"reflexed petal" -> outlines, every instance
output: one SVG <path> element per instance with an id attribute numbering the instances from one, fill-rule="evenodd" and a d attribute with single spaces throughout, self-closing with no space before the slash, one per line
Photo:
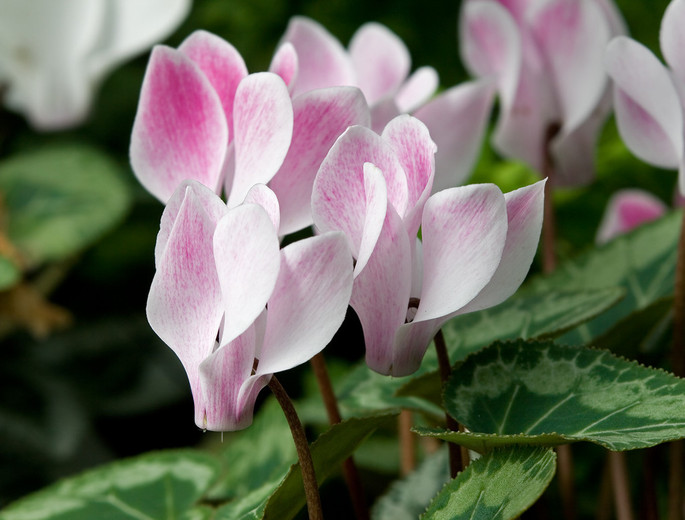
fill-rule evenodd
<path id="1" fill-rule="evenodd" d="M 382 374 L 390 374 L 393 366 L 393 347 L 395 332 L 406 320 L 411 288 L 412 263 L 409 239 L 402 221 L 392 207 L 388 205 L 383 228 L 375 246 L 374 250 L 365 267 L 355 279 L 350 303 L 357 314 L 363 327 L 366 349 L 366 362 L 371 369 Z"/>
<path id="2" fill-rule="evenodd" d="M 557 94 L 563 121 L 563 132 L 567 133 L 578 127 L 590 114 L 601 98 L 607 81 L 602 54 L 610 38 L 609 27 L 599 6 L 592 0 L 550 0 L 540 4 L 531 14 L 529 21 L 532 32 L 545 59 Z"/>
<path id="3" fill-rule="evenodd" d="M 514 100 L 521 72 L 522 54 L 522 44 L 519 29 L 512 15 L 499 3 L 492 1 L 472 1 L 464 4 L 460 20 L 460 30 L 462 59 L 474 76 L 496 78 L 502 99 L 503 110 L 508 110 Z"/>
<path id="4" fill-rule="evenodd" d="M 396 333 L 393 348 L 393 365 L 389 375 L 396 377 L 401 377 L 409 375 L 417 371 L 421 363 L 426 351 L 435 335 L 447 318 L 437 318 L 431 320 L 407 323 L 400 326 Z"/>
<path id="5" fill-rule="evenodd" d="M 409 113 L 415 110 L 428 101 L 439 86 L 439 78 L 435 69 L 429 66 L 425 66 L 417 69 L 400 88 L 395 98 L 397 104 L 401 113 Z"/>
<path id="6" fill-rule="evenodd" d="M 198 366 L 213 350 L 223 313 L 221 293 L 215 265 L 212 243 L 216 222 L 205 210 L 202 199 L 196 196 L 195 190 L 190 186 L 185 189 L 185 196 L 181 204 L 151 285 L 146 311 L 149 323 L 157 335 L 176 353 L 186 370 L 195 400 L 200 395 Z"/>
<path id="7" fill-rule="evenodd" d="M 371 163 L 364 163 L 364 183 L 366 199 L 365 218 L 364 226 L 354 271 L 355 277 L 363 270 L 373 252 L 386 219 L 386 213 L 388 208 L 387 191 L 386 185 L 381 170 Z"/>
<path id="8" fill-rule="evenodd" d="M 510 297 L 518 288 L 524 280 L 536 253 L 542 226 L 545 179 L 536 183 L 505 194 L 508 224 L 506 240 L 502 256 L 496 271 L 488 283 L 477 296 L 456 314 L 463 314 L 495 306 Z"/>
<path id="9" fill-rule="evenodd" d="M 606 65 L 609 74 L 615 82 L 614 101 L 617 122 L 621 136 L 633 153 L 643 160 L 657 166 L 672 168 L 677 167 L 683 154 L 683 119 L 681 105 L 668 71 L 647 48 L 636 42 L 624 37 L 617 37 L 609 44 L 606 54 Z"/>
<path id="10" fill-rule="evenodd" d="M 289 369 L 306 361 L 322 350 L 332 338 L 344 320 L 352 289 L 352 258 L 344 237 L 341 233 L 329 233 L 294 242 L 281 250 L 281 266 L 277 283 L 268 305 L 266 330 L 256 375 L 269 374 Z"/>
<path id="11" fill-rule="evenodd" d="M 431 196 L 424 207 L 422 226 L 424 274 L 420 305 L 413 321 L 422 321 L 442 317 L 458 310 L 471 301 L 488 283 L 498 268 L 507 236 L 507 215 L 505 199 L 499 188 L 490 184 L 481 184 L 448 189 Z"/>
<path id="12" fill-rule="evenodd" d="M 360 27 L 353 36 L 349 45 L 350 58 L 357 75 L 358 84 L 364 94 L 369 105 L 373 105 L 382 98 L 389 95 L 394 95 L 407 77 L 409 73 L 411 61 L 408 50 L 400 38 L 386 27 L 380 24 L 371 22 Z"/>
<path id="13" fill-rule="evenodd" d="M 433 192 L 460 185 L 464 182 L 470 173 L 480 151 L 486 126 L 493 102 L 494 90 L 491 82 L 484 80 L 465 83 L 447 90 L 418 110 L 413 115 L 425 123 L 437 145 L 435 178 L 433 184 Z"/>
<path id="14" fill-rule="evenodd" d="M 264 208 L 255 204 L 244 204 L 228 211 L 217 225 L 214 237 L 214 255 L 223 297 L 225 316 L 221 342 L 225 344 L 237 337 L 251 325 L 263 310 L 274 289 L 280 268 L 280 248 L 276 229 Z"/>
<path id="15" fill-rule="evenodd" d="M 647 222 L 657 219 L 668 211 L 668 207 L 662 200 L 648 192 L 636 189 L 625 189 L 615 193 L 608 202 L 597 233 L 596 241 L 601 244 L 606 243 L 617 236 L 625 233 Z"/>
<path id="16" fill-rule="evenodd" d="M 196 399 L 195 406 L 195 422 L 198 427 L 212 431 L 232 431 L 245 428 L 251 424 L 254 401 L 247 403 L 241 402 L 240 393 L 242 385 L 250 377 L 255 357 L 255 344 L 256 340 L 254 327 L 250 327 L 245 332 L 230 343 L 219 348 L 205 360 L 201 364 L 199 368 L 200 372 L 201 400 Z"/>
<path id="17" fill-rule="evenodd" d="M 206 77 L 192 61 L 183 54 L 170 48 L 158 46 L 153 50 L 146 72 L 132 132 L 130 151 L 131 166 L 142 185 L 163 202 L 167 201 L 181 181 L 188 179 L 196 180 L 213 190 L 218 190 L 228 135 L 228 130 L 224 113 L 218 96 Z"/>
<path id="18" fill-rule="evenodd" d="M 188 180 L 181 183 L 167 203 L 161 216 L 160 227 L 155 246 L 155 264 L 157 268 L 164 254 L 168 240 L 176 221 L 180 209 L 189 192 L 192 192 L 192 196 L 204 210 L 210 219 L 216 224 L 227 211 L 226 205 L 217 194 L 197 181 Z"/>
<path id="19" fill-rule="evenodd" d="M 366 200 L 364 185 L 364 163 L 372 163 L 382 171 L 386 182 L 389 201 L 399 213 L 403 214 L 407 206 L 407 182 L 405 173 L 391 146 L 378 135 L 367 128 L 358 125 L 350 128 L 337 140 L 324 160 L 315 180 L 312 196 L 312 212 L 315 224 L 321 231 L 342 230 L 350 241 L 353 256 L 357 257 L 363 231 Z"/>
<path id="20" fill-rule="evenodd" d="M 400 161 L 407 178 L 408 196 L 407 210 L 405 214 L 400 213 L 407 229 L 409 238 L 413 240 L 420 226 L 421 216 L 424 204 L 431 192 L 435 170 L 435 159 L 436 145 L 431 138 L 428 128 L 418 119 L 405 114 L 390 121 L 384 130 L 382 136 L 390 145 Z"/>
<path id="21" fill-rule="evenodd" d="M 288 87 L 289 91 L 293 90 L 297 78 L 298 68 L 298 57 L 294 47 L 291 43 L 287 42 L 280 45 L 273 58 L 268 71 L 274 73 L 280 76 Z"/>
<path id="22" fill-rule="evenodd" d="M 202 71 L 208 79 L 219 96 L 229 125 L 229 139 L 233 139 L 233 126 L 232 117 L 236 90 L 241 80 L 247 76 L 247 68 L 241 55 L 232 45 L 223 39 L 206 31 L 195 31 L 180 45 L 178 50 L 190 58 Z"/>
<path id="23" fill-rule="evenodd" d="M 598 5 L 602 11 L 603 15 L 609 26 L 611 36 L 613 37 L 621 35 L 628 35 L 628 30 L 626 24 L 618 8 L 615 4 L 613 0 L 595 0 L 596 5 Z"/>
<path id="24" fill-rule="evenodd" d="M 275 193 L 270 188 L 263 184 L 256 184 L 248 192 L 244 201 L 244 204 L 252 203 L 260 205 L 267 213 L 273 224 L 276 231 L 280 230 L 280 208 L 278 199 Z"/>
<path id="25" fill-rule="evenodd" d="M 333 87 L 308 92 L 299 96 L 293 100 L 294 119 L 292 142 L 282 166 L 269 184 L 277 195 L 281 203 L 282 223 L 281 235 L 285 235 L 302 229 L 312 224 L 311 204 L 312 188 L 319 167 L 338 137 L 350 126 L 355 125 L 369 126 L 369 111 L 363 96 L 358 89 L 351 87 Z"/>
<path id="26" fill-rule="evenodd" d="M 685 24 L 685 1 L 681 0 L 672 0 L 667 7 L 662 19 L 660 35 L 660 43 L 662 52 L 665 59 L 672 71 L 676 79 L 676 85 L 681 97 L 681 103 L 685 106 L 685 36 L 683 33 L 683 28 Z"/>
<path id="27" fill-rule="evenodd" d="M 227 189 L 228 205 L 233 206 L 242 202 L 250 188 L 257 183 L 267 183 L 276 173 L 281 166 L 290 146 L 293 130 L 293 106 L 286 85 L 279 76 L 267 72 L 248 75 L 240 84 L 236 93 L 234 112 L 234 123 L 235 135 L 233 140 L 235 159 L 232 186 Z"/>
<path id="28" fill-rule="evenodd" d="M 318 88 L 322 88 L 334 86 L 351 86 L 356 85 L 355 74 L 349 56 L 338 40 L 334 37 L 322 26 L 313 20 L 305 17 L 297 16 L 291 19 L 281 42 L 290 42 L 295 48 L 298 58 L 298 75 L 295 87 L 293 91 L 293 96 Z"/>

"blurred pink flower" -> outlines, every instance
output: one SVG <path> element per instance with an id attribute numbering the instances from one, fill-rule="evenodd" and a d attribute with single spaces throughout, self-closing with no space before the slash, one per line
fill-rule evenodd
<path id="1" fill-rule="evenodd" d="M 596 242 L 600 244 L 608 242 L 618 236 L 634 229 L 643 224 L 657 219 L 664 215 L 670 208 L 659 198 L 646 191 L 637 189 L 624 189 L 613 194 L 608 203 L 598 229 Z M 682 199 L 676 197 L 676 201 L 682 205 Z"/>

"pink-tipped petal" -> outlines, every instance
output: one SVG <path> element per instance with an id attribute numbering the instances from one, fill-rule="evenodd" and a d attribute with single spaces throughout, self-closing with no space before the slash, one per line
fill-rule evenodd
<path id="1" fill-rule="evenodd" d="M 293 100 L 294 119 L 292 143 L 283 164 L 269 184 L 279 198 L 281 204 L 282 222 L 281 234 L 285 235 L 312 225 L 311 205 L 312 188 L 318 169 L 336 140 L 349 126 L 356 125 L 369 126 L 369 111 L 363 96 L 359 90 L 353 87 L 332 87 L 308 92 L 299 96 Z"/>
<path id="2" fill-rule="evenodd" d="M 335 143 L 324 160 L 315 179 L 312 195 L 312 212 L 315 225 L 322 231 L 337 230 L 343 231 L 348 238 L 354 257 L 358 255 L 364 225 L 366 201 L 364 178 L 364 163 L 372 163 L 382 171 L 386 182 L 389 201 L 401 215 L 406 211 L 408 194 L 407 181 L 405 173 L 391 146 L 383 139 L 369 129 L 361 126 L 352 126 Z"/>
<path id="3" fill-rule="evenodd" d="M 241 55 L 232 45 L 220 37 L 205 31 L 198 30 L 194 32 L 183 41 L 178 50 L 190 58 L 203 72 L 219 96 L 229 127 L 229 139 L 233 138 L 233 130 L 232 117 L 236 90 L 239 84 L 248 74 L 247 68 Z"/>
<path id="4" fill-rule="evenodd" d="M 370 22 L 361 26 L 352 37 L 349 46 L 350 57 L 357 76 L 358 84 L 365 96 L 368 103 L 372 105 L 384 97 L 395 94 L 409 74 L 411 61 L 408 50 L 400 38 L 386 27 L 378 23 Z"/>
<path id="5" fill-rule="evenodd" d="M 500 3 L 489 0 L 468 2 L 463 5 L 460 21 L 460 32 L 462 59 L 474 76 L 483 78 L 492 77 L 496 79 L 502 99 L 503 109 L 507 111 L 514 101 L 521 72 L 522 54 L 522 42 L 518 26 L 512 14 Z"/>
<path id="6" fill-rule="evenodd" d="M 269 71 L 280 76 L 288 87 L 289 91 L 293 91 L 296 80 L 299 66 L 297 53 L 293 45 L 289 41 L 280 45 L 272 59 L 271 63 L 269 67 Z"/>
<path id="7" fill-rule="evenodd" d="M 439 79 L 437 71 L 433 68 L 428 66 L 423 66 L 416 70 L 401 87 L 394 98 L 401 113 L 410 113 L 426 103 L 435 92 L 439 85 Z"/>
<path id="8" fill-rule="evenodd" d="M 254 204 L 244 204 L 228 211 L 218 223 L 214 235 L 214 253 L 223 299 L 225 316 L 221 342 L 227 343 L 235 338 L 248 328 L 262 312 L 274 289 L 280 268 L 280 257 L 278 236 L 270 217 L 261 206 Z"/>
<path id="9" fill-rule="evenodd" d="M 406 320 L 411 288 L 412 265 L 410 243 L 403 222 L 392 206 L 388 205 L 383 227 L 370 258 L 365 267 L 355 279 L 350 303 L 359 317 L 364 333 L 366 349 L 366 362 L 371 369 L 382 374 L 390 374 L 393 369 L 393 347 L 395 332 Z"/>
<path id="10" fill-rule="evenodd" d="M 553 83 L 563 120 L 563 132 L 567 133 L 572 131 L 585 121 L 600 100 L 607 82 L 602 54 L 610 38 L 609 27 L 599 6 L 592 0 L 547 0 L 532 11 L 529 19 L 530 27 L 536 42 L 546 61 L 549 73 Z"/>
<path id="11" fill-rule="evenodd" d="M 146 310 L 149 323 L 158 336 L 176 353 L 185 368 L 195 400 L 200 396 L 198 365 L 213 351 L 223 312 L 221 294 L 212 245 L 212 238 L 217 222 L 205 211 L 202 199 L 197 197 L 192 187 L 186 187 L 184 198 L 178 210 L 174 225 L 169 235 L 150 288 Z"/>
<path id="12" fill-rule="evenodd" d="M 176 221 L 180 209 L 185 199 L 188 195 L 188 191 L 192 191 L 192 196 L 196 199 L 213 222 L 217 223 L 226 212 L 227 208 L 224 202 L 211 190 L 197 181 L 188 180 L 182 182 L 173 194 L 165 206 L 160 222 L 160 229 L 158 233 L 155 248 L 155 265 L 158 267 L 165 251 L 168 240 Z"/>
<path id="13" fill-rule="evenodd" d="M 412 241 L 420 226 L 421 216 L 424 204 L 431 192 L 435 170 L 435 161 L 436 145 L 433 141 L 426 125 L 417 118 L 407 115 L 401 115 L 389 122 L 381 135 L 390 145 L 401 163 L 407 179 L 408 195 L 407 211 L 400 215 L 405 223 L 409 237 Z"/>
<path id="14" fill-rule="evenodd" d="M 297 16 L 291 19 L 282 40 L 283 43 L 288 42 L 294 46 L 298 57 L 298 75 L 293 92 L 293 96 L 319 88 L 335 86 L 356 86 L 355 74 L 349 56 L 338 40 L 322 26 L 313 20 L 305 17 Z"/>
<path id="15" fill-rule="evenodd" d="M 259 205 L 265 210 L 272 222 L 275 230 L 278 232 L 280 228 L 280 207 L 278 199 L 275 193 L 270 188 L 263 184 L 255 184 L 248 192 L 244 201 L 244 205 L 250 203 Z"/>
<path id="16" fill-rule="evenodd" d="M 366 206 L 364 226 L 354 271 L 355 278 L 363 270 L 374 250 L 386 218 L 386 212 L 388 207 L 386 183 L 381 170 L 371 163 L 364 163 L 364 183 L 366 199 Z"/>
<path id="17" fill-rule="evenodd" d="M 352 258 L 344 236 L 340 233 L 327 233 L 290 244 L 281 251 L 281 266 L 277 283 L 268 305 L 266 330 L 256 375 L 269 374 L 289 369 L 306 361 L 322 350 L 332 338 L 344 320 L 352 289 Z"/>
<path id="18" fill-rule="evenodd" d="M 228 135 L 228 128 L 219 97 L 206 77 L 194 63 L 183 54 L 170 48 L 159 46 L 153 50 L 144 79 L 131 137 L 130 155 L 133 171 L 145 188 L 162 201 L 167 201 L 182 180 L 194 179 L 215 190 L 219 188 Z"/>
<path id="19" fill-rule="evenodd" d="M 234 117 L 235 136 L 233 141 L 235 158 L 232 184 L 228 193 L 228 205 L 233 206 L 242 202 L 250 188 L 257 183 L 267 183 L 276 173 L 281 166 L 290 146 L 293 130 L 293 107 L 286 85 L 280 77 L 272 73 L 265 72 L 252 74 L 245 78 L 238 87 L 235 98 Z"/>
<path id="20" fill-rule="evenodd" d="M 480 151 L 486 126 L 490 113 L 494 97 L 494 89 L 492 83 L 486 79 L 462 84 L 449 89 L 415 112 L 414 116 L 425 123 L 437 145 L 435 178 L 433 184 L 433 192 L 461 185 L 469 175 Z"/>
<path id="21" fill-rule="evenodd" d="M 663 55 L 675 78 L 676 86 L 681 98 L 681 103 L 685 106 L 685 36 L 683 33 L 683 28 L 685 24 L 685 1 L 681 0 L 672 0 L 667 7 L 661 22 L 660 39 L 660 44 Z"/>
<path id="22" fill-rule="evenodd" d="M 250 377 L 254 362 L 256 337 L 254 327 L 250 327 L 242 334 L 229 343 L 219 348 L 200 364 L 199 370 L 202 393 L 200 402 L 195 401 L 195 424 L 200 428 L 212 431 L 233 431 L 245 428 L 251 424 L 254 402 L 244 403 L 240 398 L 240 391 L 243 384 Z"/>
<path id="23" fill-rule="evenodd" d="M 505 194 L 508 224 L 505 246 L 497 269 L 488 283 L 474 299 L 457 312 L 463 314 L 495 306 L 510 297 L 518 288 L 525 278 L 536 253 L 541 231 L 543 216 L 544 188 L 546 179 L 536 183 Z"/>
<path id="24" fill-rule="evenodd" d="M 648 192 L 637 189 L 625 189 L 617 192 L 610 198 L 598 229 L 596 242 L 602 244 L 645 223 L 659 218 L 668 211 L 668 207 L 662 200 Z"/>
<path id="25" fill-rule="evenodd" d="M 681 104 L 668 71 L 646 47 L 626 37 L 617 37 L 607 46 L 606 59 L 607 72 L 615 82 L 614 103 L 618 127 L 622 138 L 633 153 L 643 160 L 657 166 L 672 168 L 678 167 L 683 153 L 683 118 Z"/>
<path id="26" fill-rule="evenodd" d="M 424 207 L 422 226 L 424 274 L 420 305 L 413 321 L 423 321 L 441 317 L 454 312 L 468 304 L 489 282 L 498 268 L 507 236 L 507 214 L 505 198 L 499 188 L 490 184 L 479 184 L 448 189 L 431 196 Z"/>

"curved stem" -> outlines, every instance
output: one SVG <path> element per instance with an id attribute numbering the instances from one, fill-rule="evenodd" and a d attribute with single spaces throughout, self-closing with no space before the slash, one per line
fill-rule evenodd
<path id="1" fill-rule="evenodd" d="M 323 355 L 319 353 L 310 360 L 327 413 L 330 424 L 340 423 L 342 419 L 338 406 L 337 401 Z M 350 497 L 356 516 L 358 520 L 368 520 L 370 515 L 364 495 L 360 477 L 352 455 L 343 462 L 343 472 Z"/>
<path id="2" fill-rule="evenodd" d="M 309 517 L 310 520 L 323 520 L 323 515 L 320 497 L 314 467 L 304 429 L 290 398 L 285 390 L 275 376 L 272 376 L 268 386 L 276 398 L 283 411 L 290 428 L 296 448 L 300 465 Z"/>
<path id="3" fill-rule="evenodd" d="M 556 240 L 556 217 L 553 204 L 554 164 L 551 148 L 552 141 L 559 131 L 561 127 L 558 123 L 550 123 L 546 129 L 543 154 L 543 168 L 542 175 L 548 179 L 545 185 L 544 202 L 544 213 L 542 235 L 543 261 L 543 272 L 549 273 L 555 270 L 557 265 L 557 259 L 555 250 Z"/>
<path id="4" fill-rule="evenodd" d="M 608 454 L 608 459 L 610 466 L 610 470 L 614 493 L 614 500 L 617 520 L 631 520 L 634 518 L 632 510 L 630 493 L 627 468 L 624 452 L 610 452 Z"/>

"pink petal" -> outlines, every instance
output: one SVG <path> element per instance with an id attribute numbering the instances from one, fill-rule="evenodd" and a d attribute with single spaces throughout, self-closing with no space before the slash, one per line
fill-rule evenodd
<path id="1" fill-rule="evenodd" d="M 685 36 L 683 33 L 683 29 L 685 22 L 685 1 L 681 0 L 672 0 L 667 7 L 661 22 L 660 39 L 661 48 L 664 58 L 669 66 L 675 78 L 676 87 L 680 95 L 681 103 L 685 106 Z"/>
<path id="2" fill-rule="evenodd" d="M 215 190 L 219 189 L 228 133 L 226 121 L 219 97 L 205 76 L 193 62 L 181 53 L 168 47 L 158 46 L 153 50 L 143 83 L 141 94 L 132 132 L 130 151 L 131 165 L 141 184 L 160 200 L 166 202 L 179 184 L 186 179 L 194 179 Z"/>
<path id="3" fill-rule="evenodd" d="M 278 198 L 275 193 L 264 184 L 256 184 L 248 192 L 244 201 L 244 204 L 256 204 L 260 206 L 265 210 L 272 222 L 275 230 L 278 232 L 280 228 L 280 210 Z"/>
<path id="4" fill-rule="evenodd" d="M 256 319 L 263 310 L 273 291 L 278 276 L 280 264 L 280 250 L 277 232 L 268 214 L 262 207 L 255 204 L 245 204 L 229 210 L 217 225 L 214 237 L 214 252 L 223 299 L 225 314 L 221 343 L 228 343 L 247 329 Z"/>
<path id="5" fill-rule="evenodd" d="M 371 129 L 376 133 L 381 134 L 386 125 L 393 119 L 401 114 L 394 97 L 389 96 L 374 104 L 371 108 Z"/>
<path id="6" fill-rule="evenodd" d="M 401 377 L 413 374 L 418 370 L 426 351 L 435 335 L 442 325 L 447 321 L 446 317 L 423 321 L 406 323 L 400 326 L 396 333 L 393 348 L 393 363 L 391 372 L 388 374 L 394 377 Z"/>
<path id="7" fill-rule="evenodd" d="M 416 70 L 401 87 L 394 98 L 401 113 L 409 113 L 415 110 L 427 102 L 439 86 L 439 80 L 437 72 L 432 67 L 424 66 Z"/>
<path id="8" fill-rule="evenodd" d="M 610 198 L 598 229 L 596 241 L 600 244 L 606 243 L 617 236 L 625 233 L 647 222 L 657 219 L 667 212 L 668 208 L 662 200 L 648 192 L 636 189 L 625 189 L 617 192 Z"/>
<path id="9" fill-rule="evenodd" d="M 274 73 L 280 76 L 288 87 L 289 91 L 293 90 L 297 77 L 299 64 L 297 53 L 293 45 L 288 42 L 284 42 L 277 50 L 273 58 L 268 71 Z"/>
<path id="10" fill-rule="evenodd" d="M 407 77 L 410 69 L 411 60 L 407 49 L 401 39 L 386 27 L 380 24 L 371 22 L 360 27 L 353 36 L 349 45 L 350 58 L 357 75 L 358 84 L 364 94 L 369 105 L 373 105 L 383 97 L 394 95 Z"/>
<path id="11" fill-rule="evenodd" d="M 158 336 L 174 351 L 181 361 L 187 373 L 194 398 L 197 403 L 200 395 L 198 366 L 213 351 L 223 312 L 220 289 L 212 246 L 212 238 L 217 222 L 205 211 L 202 198 L 197 196 L 193 186 L 185 188 L 185 196 L 179 208 L 150 288 L 146 310 L 149 323 Z"/>
<path id="12" fill-rule="evenodd" d="M 479 184 L 448 189 L 431 196 L 424 207 L 422 226 L 424 273 L 421 300 L 414 321 L 422 321 L 442 317 L 454 312 L 466 305 L 486 286 L 495 273 L 501 260 L 507 235 L 507 215 L 505 199 L 499 188 L 490 184 Z"/>
<path id="13" fill-rule="evenodd" d="M 393 345 L 396 330 L 404 323 L 407 315 L 411 286 L 412 261 L 409 239 L 402 221 L 392 206 L 388 205 L 384 223 L 372 254 L 365 267 L 355 279 L 350 303 L 357 314 L 363 327 L 366 349 L 366 362 L 371 369 L 382 374 L 393 374 Z"/>
<path id="14" fill-rule="evenodd" d="M 366 199 L 366 206 L 364 226 L 354 271 L 355 278 L 363 270 L 374 250 L 380 234 L 383 228 L 388 206 L 387 195 L 387 188 L 381 170 L 371 163 L 364 163 L 364 184 Z"/>
<path id="15" fill-rule="evenodd" d="M 367 200 L 365 194 L 364 163 L 372 163 L 382 171 L 386 182 L 389 201 L 401 215 L 407 210 L 407 179 L 401 164 L 390 145 L 378 135 L 367 128 L 353 125 L 335 143 L 321 165 L 315 181 L 312 196 L 312 213 L 315 225 L 322 231 L 338 230 L 343 231 L 350 241 L 353 256 L 357 257 L 363 231 Z"/>
<path id="16" fill-rule="evenodd" d="M 610 29 L 610 33 L 612 37 L 628 34 L 628 29 L 622 15 L 613 0 L 594 0 L 596 5 L 598 5 L 602 11 L 604 17 L 608 24 Z"/>
<path id="17" fill-rule="evenodd" d="M 406 175 L 408 190 L 407 212 L 399 215 L 403 218 L 410 240 L 415 237 L 420 225 L 423 206 L 431 192 L 435 170 L 435 161 L 436 145 L 431 138 L 427 127 L 418 119 L 405 114 L 390 121 L 382 133 L 382 137 L 389 143 L 399 160 Z"/>
<path id="18" fill-rule="evenodd" d="M 344 236 L 340 233 L 328 233 L 298 241 L 286 246 L 281 252 L 281 266 L 276 286 L 268 305 L 266 330 L 256 375 L 269 374 L 289 369 L 306 361 L 322 350 L 332 338 L 344 320 L 352 289 L 352 259 Z"/>
<path id="19" fill-rule="evenodd" d="M 256 336 L 254 327 L 250 327 L 240 336 L 228 344 L 219 348 L 200 364 L 201 399 L 195 401 L 195 422 L 198 427 L 213 431 L 232 431 L 245 428 L 251 424 L 254 404 L 254 400 L 246 402 L 241 398 L 241 386 L 250 378 L 255 358 L 255 348 Z"/>
<path id="20" fill-rule="evenodd" d="M 543 216 L 544 188 L 546 179 L 536 183 L 505 194 L 508 225 L 506 239 L 502 256 L 496 271 L 488 283 L 473 300 L 456 313 L 463 314 L 495 306 L 510 297 L 518 288 L 524 280 L 536 253 L 541 231 Z"/>
<path id="21" fill-rule="evenodd" d="M 293 129 L 293 106 L 286 85 L 280 77 L 272 73 L 264 72 L 249 75 L 241 82 L 235 95 L 234 122 L 235 133 L 234 144 L 235 163 L 231 187 L 227 189 L 229 206 L 233 206 L 242 202 L 250 188 L 257 183 L 267 183 L 276 173 L 281 166 L 290 146 Z"/>
<path id="22" fill-rule="evenodd" d="M 293 96 L 315 89 L 334 86 L 356 86 L 355 74 L 349 56 L 338 40 L 334 37 L 322 26 L 313 20 L 305 17 L 297 16 L 291 19 L 282 40 L 283 43 L 288 42 L 294 46 L 298 57 L 299 70 Z"/>
<path id="23" fill-rule="evenodd" d="M 633 153 L 641 159 L 654 165 L 669 168 L 677 168 L 683 153 L 683 120 L 681 104 L 668 72 L 648 49 L 640 44 L 625 37 L 617 37 L 609 44 L 606 54 L 606 65 L 609 74 L 615 82 L 614 103 L 618 127 L 622 138 Z"/>
<path id="24" fill-rule="evenodd" d="M 413 115 L 425 123 L 437 145 L 437 153 L 435 157 L 436 167 L 435 179 L 433 183 L 433 192 L 462 184 L 471 172 L 480 151 L 486 126 L 493 102 L 494 92 L 492 82 L 485 80 L 462 84 L 447 90 L 418 110 Z"/>
<path id="25" fill-rule="evenodd" d="M 232 139 L 234 131 L 233 122 L 234 98 L 239 84 L 248 74 L 247 68 L 240 53 L 229 43 L 218 36 L 205 31 L 194 31 L 179 47 L 179 51 L 189 57 L 202 71 L 208 79 L 219 96 L 229 127 L 229 139 Z"/>
<path id="26" fill-rule="evenodd" d="M 549 0 L 539 5 L 531 14 L 529 20 L 531 30 L 547 64 L 548 72 L 553 82 L 561 112 L 563 124 L 563 133 L 571 132 L 587 119 L 601 98 L 607 81 L 602 54 L 610 38 L 609 27 L 599 6 L 595 2 L 574 0 Z"/>
<path id="27" fill-rule="evenodd" d="M 363 96 L 358 89 L 351 87 L 333 87 L 325 89 L 319 89 L 301 95 L 293 100 L 294 119 L 292 143 L 283 164 L 269 184 L 277 195 L 281 203 L 282 221 L 281 234 L 285 235 L 302 229 L 312 224 L 311 206 L 312 188 L 319 167 L 336 140 L 349 126 L 356 125 L 369 126 L 369 111 Z"/>

